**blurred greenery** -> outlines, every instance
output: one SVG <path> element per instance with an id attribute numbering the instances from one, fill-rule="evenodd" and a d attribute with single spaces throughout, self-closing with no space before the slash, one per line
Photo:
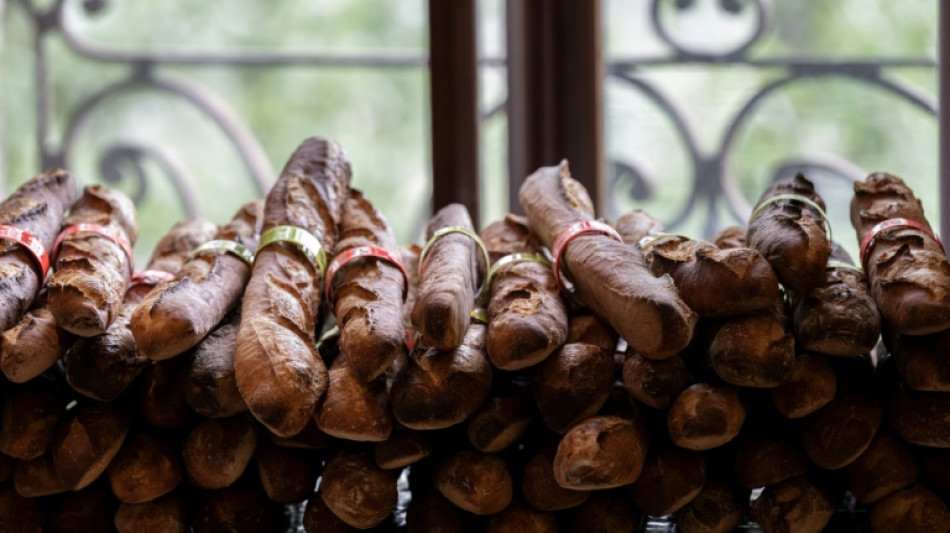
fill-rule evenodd
<path id="1" fill-rule="evenodd" d="M 723 167 L 747 204 L 754 204 L 782 161 L 805 157 L 847 167 L 860 177 L 871 171 L 885 170 L 901 176 L 917 191 L 934 226 L 938 223 L 937 124 L 935 116 L 879 87 L 840 76 L 800 79 L 764 97 L 741 126 Z M 772 21 L 747 54 L 753 59 L 812 58 L 828 60 L 935 59 L 937 39 L 937 1 L 888 2 L 883 0 L 774 0 Z M 657 105 L 627 83 L 609 76 L 606 82 L 605 124 L 608 157 L 631 163 L 653 177 L 654 196 L 647 200 L 632 200 L 628 183 L 614 193 L 615 212 L 639 207 L 664 220 L 670 220 L 686 202 L 692 186 L 694 169 L 687 149 L 666 115 Z M 717 155 L 727 127 L 745 103 L 766 84 L 788 74 L 780 67 L 712 63 L 639 67 L 635 74 L 656 86 L 685 116 L 703 157 Z M 663 2 L 662 21 L 675 40 L 690 51 L 731 50 L 753 33 L 754 18 L 752 8 L 734 14 L 720 9 L 719 0 L 695 0 L 691 9 L 676 12 L 672 1 Z M 608 61 L 669 57 L 670 50 L 650 25 L 648 1 L 605 0 L 605 54 Z M 837 239 L 854 254 L 858 245 L 849 221 L 850 183 L 827 172 L 810 173 L 826 201 Z M 935 67 L 886 68 L 885 77 L 905 85 L 935 104 L 937 75 Z M 709 206 L 700 205 L 678 231 L 695 236 L 719 229 L 705 227 Z M 734 218 L 720 204 L 716 212 L 722 225 L 745 222 Z"/>
<path id="2" fill-rule="evenodd" d="M 348 152 L 354 169 L 353 186 L 363 189 L 392 223 L 401 242 L 416 241 L 429 208 L 431 186 L 428 94 L 426 0 L 293 0 L 209 2 L 170 0 L 155 2 L 65 0 L 64 22 L 74 36 L 99 48 L 131 52 L 331 54 L 416 57 L 421 63 L 401 67 L 315 66 L 154 66 L 156 78 L 181 77 L 206 87 L 242 121 L 260 144 L 274 177 L 300 140 L 315 133 L 339 140 Z M 744 203 L 754 203 L 781 161 L 804 156 L 848 164 L 858 173 L 886 169 L 906 178 L 917 191 L 934 223 L 937 218 L 937 123 L 932 115 L 875 86 L 839 77 L 800 80 L 765 97 L 739 129 L 725 168 Z M 67 163 L 84 184 L 103 180 L 98 160 L 113 143 L 148 146 L 185 174 L 203 215 L 220 224 L 258 191 L 236 148 L 207 115 L 182 99 L 149 87 L 138 87 L 101 102 L 82 124 Z M 882 0 L 774 0 L 770 26 L 748 52 L 751 58 L 809 57 L 831 59 L 934 58 L 936 48 L 936 1 L 886 2 Z M 640 92 L 613 76 L 605 81 L 606 158 L 632 163 L 654 179 L 650 199 L 633 200 L 629 182 L 612 191 L 610 216 L 638 206 L 665 220 L 682 207 L 693 185 L 693 161 L 666 114 Z M 635 74 L 659 88 L 684 114 L 705 158 L 716 154 L 725 129 L 743 104 L 768 82 L 786 75 L 784 68 L 710 63 L 639 67 Z M 6 192 L 40 170 L 37 137 L 33 23 L 18 0 L 7 0 L 0 32 L 0 187 Z M 57 149 L 77 107 L 98 91 L 129 76 L 129 65 L 91 60 L 74 52 L 57 32 L 44 39 L 50 77 L 51 128 L 45 143 Z M 732 14 L 722 10 L 720 0 L 693 0 L 694 8 L 676 13 L 673 0 L 663 0 L 661 14 L 669 32 L 690 51 L 728 50 L 744 39 L 754 22 L 750 8 Z M 672 52 L 649 23 L 649 0 L 603 0 L 606 60 L 669 57 Z M 507 122 L 503 111 L 485 120 L 481 134 L 482 222 L 496 219 L 508 211 Z M 147 193 L 139 209 L 142 238 L 136 248 L 142 263 L 161 233 L 186 214 L 173 185 L 156 161 L 146 160 Z M 480 57 L 505 57 L 504 0 L 478 0 Z M 847 210 L 849 183 L 816 171 L 838 239 L 854 248 Z M 481 107 L 487 112 L 506 98 L 505 68 L 485 65 L 480 72 Z M 886 74 L 931 98 L 937 93 L 935 68 L 888 68 Z M 716 229 L 704 227 L 709 205 L 697 205 L 679 232 L 697 235 Z M 721 203 L 715 207 L 721 223 L 738 223 Z M 139 185 L 129 177 L 115 185 L 132 194 Z M 83 4 L 102 8 L 87 12 Z"/>

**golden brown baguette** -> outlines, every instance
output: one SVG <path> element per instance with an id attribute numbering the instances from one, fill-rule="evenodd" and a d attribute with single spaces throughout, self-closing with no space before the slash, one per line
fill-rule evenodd
<path id="1" fill-rule="evenodd" d="M 807 292 L 820 283 L 831 251 L 830 238 L 825 229 L 827 222 L 824 203 L 815 190 L 813 183 L 800 174 L 793 177 L 777 181 L 764 192 L 754 208 L 747 232 L 748 246 L 758 251 L 772 266 L 778 279 L 786 288 L 798 293 Z"/>
<path id="2" fill-rule="evenodd" d="M 117 454 L 108 466 L 107 475 L 113 492 L 119 500 L 125 503 L 141 503 L 154 500 L 174 490 L 182 481 L 184 473 L 179 443 L 171 438 L 144 431 L 137 431 L 128 437 Z"/>
<path id="3" fill-rule="evenodd" d="M 84 187 L 83 195 L 72 207 L 69 215 L 64 221 L 64 228 L 54 262 L 54 271 L 47 283 L 49 308 L 60 327 L 83 338 L 102 334 L 117 317 L 135 265 L 131 252 L 137 237 L 136 213 L 132 201 L 120 191 L 97 185 Z M 103 228 L 104 235 L 83 225 Z"/>
<path id="4" fill-rule="evenodd" d="M 206 419 L 197 425 L 185 439 L 182 444 L 182 459 L 188 480 L 197 487 L 207 489 L 220 489 L 231 485 L 239 478 L 253 457 L 257 443 L 257 435 L 254 427 L 247 418 L 238 417 L 224 420 Z"/>
<path id="5" fill-rule="evenodd" d="M 930 334 L 950 328 L 950 266 L 943 245 L 935 237 L 923 210 L 921 202 L 899 177 L 883 172 L 871 174 L 863 181 L 855 182 L 851 210 L 851 222 L 862 245 L 862 260 L 874 300 L 885 323 L 893 333 L 916 335 Z M 888 228 L 888 221 L 901 222 Z M 875 228 L 880 224 L 884 224 L 878 232 Z"/>
<path id="6" fill-rule="evenodd" d="M 324 432 L 334 437 L 355 441 L 381 442 L 387 439 L 393 428 L 394 420 L 386 388 L 385 378 L 380 376 L 367 383 L 356 374 L 351 366 L 351 359 L 341 353 L 332 363 L 328 373 L 329 383 L 326 393 L 317 407 L 314 417 L 318 427 Z"/>
<path id="7" fill-rule="evenodd" d="M 545 359 L 566 340 L 568 329 L 567 311 L 550 267 L 540 260 L 543 246 L 530 229 L 526 219 L 509 214 L 505 218 L 486 227 L 481 234 L 495 269 L 491 281 L 488 309 L 489 325 L 487 343 L 489 357 L 496 368 L 510 371 L 517 370 L 537 364 Z M 517 256 L 532 257 L 537 259 L 510 259 Z M 509 261 L 500 265 L 499 260 Z"/>
<path id="8" fill-rule="evenodd" d="M 56 383 L 47 383 L 40 379 L 25 384 L 8 387 L 4 395 L 0 417 L 0 452 L 8 456 L 20 459 L 34 459 L 46 453 L 63 410 Z"/>
<path id="9" fill-rule="evenodd" d="M 253 270 L 245 291 L 242 306 L 242 319 L 235 347 L 235 371 L 238 387 L 252 414 L 273 433 L 285 437 L 298 433 L 312 416 L 315 406 L 327 387 L 327 371 L 315 347 L 316 316 L 321 297 L 322 274 L 319 265 L 297 247 L 286 242 L 280 242 L 258 249 Z M 338 236 L 338 227 L 350 177 L 350 166 L 343 149 L 335 142 L 319 138 L 311 138 L 304 141 L 290 158 L 279 179 L 269 193 L 265 205 L 262 235 L 276 227 L 288 225 L 300 228 L 318 241 L 324 250 L 332 250 Z"/>
<path id="10" fill-rule="evenodd" d="M 437 469 L 434 478 L 435 487 L 447 499 L 464 510 L 479 515 L 488 515 L 500 512 L 511 503 L 513 492 L 513 482 L 507 465 L 503 459 L 496 455 L 464 450 L 454 453 L 444 460 Z"/>
<path id="11" fill-rule="evenodd" d="M 74 490 L 82 489 L 92 483 L 104 472 L 120 449 L 126 437 L 129 426 L 128 414 L 113 404 L 93 404 L 85 407 L 77 407 L 66 422 L 58 428 L 50 448 L 50 454 L 55 471 L 68 487 Z"/>
<path id="12" fill-rule="evenodd" d="M 0 366 L 6 378 L 13 382 L 20 383 L 26 382 L 40 375 L 62 358 L 73 342 L 74 336 L 59 327 L 46 303 L 45 291 L 41 291 L 34 302 L 33 306 L 16 325 L 3 332 L 0 342 Z"/>
<path id="13" fill-rule="evenodd" d="M 362 529 L 368 529 L 381 523 L 395 508 L 397 501 L 396 473 L 378 468 L 372 458 L 365 454 L 340 452 L 328 460 L 324 469 L 320 495 L 324 502 L 334 515 L 350 525 Z"/>
<path id="14" fill-rule="evenodd" d="M 237 386 L 234 368 L 234 349 L 240 322 L 240 313 L 237 309 L 193 349 L 190 358 L 190 364 L 185 377 L 184 390 L 186 401 L 200 415 L 211 418 L 225 418 L 246 412 L 248 408 Z"/>
<path id="15" fill-rule="evenodd" d="M 480 252 L 473 238 L 462 233 L 452 232 L 437 238 L 436 233 L 445 228 L 461 228 L 474 232 L 468 210 L 462 204 L 449 204 L 435 213 L 428 223 L 426 234 L 429 243 L 424 254 L 420 255 L 418 292 L 410 315 L 413 327 L 421 337 L 421 344 L 445 350 L 454 349 L 461 345 L 468 329 L 478 282 L 478 269 Z"/>
<path id="16" fill-rule="evenodd" d="M 193 347 L 219 324 L 226 315 L 238 305 L 251 272 L 251 266 L 241 254 L 213 246 L 214 242 L 222 241 L 227 245 L 239 244 L 251 258 L 257 247 L 257 227 L 263 211 L 263 200 L 245 203 L 228 224 L 220 228 L 209 243 L 185 262 L 173 280 L 161 283 L 143 299 L 132 315 L 130 327 L 140 353 L 153 360 L 162 360 L 178 355 Z"/>
<path id="17" fill-rule="evenodd" d="M 62 224 L 63 214 L 76 198 L 76 185 L 74 177 L 65 170 L 55 169 L 36 176 L 24 183 L 0 204 L 0 225 L 12 226 L 32 233 L 45 250 L 47 259 Z M 30 306 L 32 301 L 43 285 L 45 272 L 25 246 L 10 240 L 0 240 L 0 330 L 5 331 L 14 326 Z"/>
<path id="18" fill-rule="evenodd" d="M 610 324 L 636 351 L 645 357 L 660 359 L 670 357 L 685 348 L 691 338 L 697 317 L 680 298 L 671 279 L 667 277 L 656 278 L 647 270 L 639 250 L 603 235 L 583 235 L 565 246 L 563 270 L 575 285 L 577 297 L 600 317 Z M 581 184 L 571 178 L 566 161 L 557 166 L 541 168 L 525 180 L 519 191 L 519 202 L 529 218 L 532 228 L 547 246 L 552 246 L 557 235 L 574 224 L 590 221 L 594 216 L 592 202 Z"/>
<path id="19" fill-rule="evenodd" d="M 124 392 L 150 361 L 139 353 L 129 327 L 131 316 L 136 307 L 158 280 L 148 275 L 144 283 L 134 283 L 126 293 L 117 317 L 102 335 L 78 339 L 70 349 L 65 360 L 66 376 L 71 387 L 81 394 L 100 401 L 112 401 Z M 159 241 L 143 274 L 153 271 L 172 273 L 178 270 L 188 254 L 196 247 L 210 238 L 215 230 L 214 224 L 201 219 L 193 218 L 176 224 Z"/>
<path id="20" fill-rule="evenodd" d="M 402 321 L 402 307 L 408 286 L 408 280 L 399 265 L 386 259 L 364 256 L 356 260 L 351 260 L 338 270 L 330 281 L 327 292 L 333 296 L 332 305 L 340 331 L 339 348 L 342 356 L 346 358 L 351 372 L 360 381 L 369 381 L 382 375 L 397 356 L 405 352 L 406 331 Z M 400 252 L 391 228 L 385 218 L 360 191 L 351 189 L 344 206 L 340 238 L 334 250 L 334 264 L 359 249 L 378 248 L 401 263 Z"/>
<path id="21" fill-rule="evenodd" d="M 583 421 L 568 431 L 561 440 L 554 461 L 554 474 L 559 486 L 574 490 L 597 490 L 617 487 L 634 482 L 639 475 L 644 464 L 649 438 L 645 428 L 637 422 L 616 416 L 596 416 Z"/>

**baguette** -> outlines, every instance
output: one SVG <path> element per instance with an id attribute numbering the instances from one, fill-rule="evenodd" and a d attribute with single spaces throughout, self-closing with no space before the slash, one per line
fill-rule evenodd
<path id="1" fill-rule="evenodd" d="M 138 431 L 127 438 L 118 453 L 108 466 L 107 475 L 113 492 L 119 500 L 125 503 L 141 503 L 154 500 L 174 490 L 181 482 L 184 476 L 184 469 L 178 442 L 169 438 L 143 431 Z"/>
<path id="2" fill-rule="evenodd" d="M 602 235 L 581 235 L 563 249 L 564 271 L 569 273 L 575 286 L 576 296 L 596 314 L 607 322 L 639 353 L 645 357 L 657 359 L 668 358 L 685 348 L 692 336 L 697 317 L 680 298 L 670 277 L 655 278 L 647 269 L 639 250 Z M 593 205 L 583 186 L 571 178 L 566 161 L 557 166 L 541 168 L 525 180 L 519 191 L 519 202 L 529 218 L 532 228 L 547 246 L 552 247 L 557 236 L 578 223 L 589 222 L 593 217 Z"/>
<path id="3" fill-rule="evenodd" d="M 545 448 L 532 455 L 525 464 L 520 486 L 522 496 L 529 505 L 538 511 L 558 511 L 571 508 L 580 505 L 592 495 L 590 491 L 565 488 L 559 485 L 554 474 L 554 462 L 557 449 Z"/>
<path id="4" fill-rule="evenodd" d="M 529 228 L 526 219 L 509 214 L 503 220 L 493 223 L 482 231 L 481 236 L 495 265 L 491 281 L 488 309 L 489 324 L 487 342 L 489 357 L 495 367 L 510 371 L 522 369 L 542 362 L 566 341 L 568 329 L 567 309 L 560 295 L 556 281 L 545 259 L 509 260 L 519 256 L 540 258 L 543 246 Z"/>
<path id="5" fill-rule="evenodd" d="M 705 450 L 718 447 L 728 442 L 737 436 L 746 418 L 746 409 L 739 397 L 739 390 L 733 386 L 702 383 L 695 383 L 679 394 L 670 407 L 667 418 L 667 425 L 672 442 L 680 447 L 692 450 Z"/>
<path id="6" fill-rule="evenodd" d="M 225 418 L 249 411 L 248 407 L 240 393 L 236 380 L 234 366 L 234 349 L 240 322 L 240 311 L 236 310 L 192 350 L 190 363 L 185 377 L 184 390 L 186 401 L 201 416 L 212 418 Z"/>
<path id="7" fill-rule="evenodd" d="M 390 393 L 393 413 L 397 421 L 412 429 L 440 429 L 460 423 L 480 407 L 491 391 L 492 369 L 485 352 L 485 325 L 471 324 L 462 344 L 456 350 L 444 351 L 433 348 L 415 350 L 405 365 L 395 375 Z"/>
<path id="8" fill-rule="evenodd" d="M 54 430 L 62 415 L 61 401 L 52 385 L 37 380 L 26 384 L 9 387 L 4 395 L 0 417 L 0 452 L 8 456 L 19 459 L 34 459 L 46 453 L 52 438 Z"/>
<path id="9" fill-rule="evenodd" d="M 205 489 L 220 489 L 231 485 L 240 477 L 253 457 L 257 443 L 257 437 L 254 426 L 245 418 L 233 418 L 226 420 L 206 419 L 196 426 L 185 439 L 182 445 L 182 456 L 185 472 L 192 485 Z"/>
<path id="10" fill-rule="evenodd" d="M 45 521 L 46 515 L 38 500 L 19 495 L 11 483 L 0 484 L 0 530 L 9 533 L 42 533 L 45 529 Z"/>
<path id="11" fill-rule="evenodd" d="M 351 189 L 344 206 L 340 239 L 334 250 L 335 264 L 348 254 L 360 249 L 366 250 L 375 247 L 399 262 L 366 256 L 337 270 L 334 277 L 328 281 L 327 293 L 333 295 L 332 306 L 340 330 L 339 349 L 353 375 L 360 381 L 368 382 L 382 375 L 397 356 L 405 352 L 406 331 L 402 322 L 402 307 L 408 286 L 407 276 L 402 273 L 400 254 L 393 232 L 385 218 L 360 191 Z"/>
<path id="12" fill-rule="evenodd" d="M 136 397 L 139 413 L 146 422 L 156 427 L 170 429 L 179 428 L 187 425 L 194 417 L 194 413 L 185 397 L 185 375 L 189 368 L 187 359 L 182 358 L 171 360 L 163 360 L 147 367 L 136 382 Z"/>
<path id="13" fill-rule="evenodd" d="M 676 513 L 678 527 L 684 533 L 731 533 L 740 524 L 749 500 L 749 491 L 741 488 L 735 483 L 723 478 L 713 478 L 707 480 L 701 491 L 685 506 Z"/>
<path id="14" fill-rule="evenodd" d="M 549 428 L 559 433 L 563 434 L 579 422 L 596 414 L 606 402 L 613 387 L 615 371 L 612 351 L 606 351 L 592 344 L 576 343 L 572 342 L 564 345 L 540 365 L 533 381 L 533 393 L 542 419 Z"/>
<path id="15" fill-rule="evenodd" d="M 664 516 L 672 514 L 680 509 L 697 496 L 705 483 L 706 477 L 705 461 L 702 453 L 680 449 L 674 446 L 666 446 L 649 454 L 636 481 L 626 487 L 627 493 L 636 505 L 645 513 L 652 516 Z"/>
<path id="16" fill-rule="evenodd" d="M 775 182 L 763 193 L 754 209 L 747 233 L 748 246 L 759 252 L 771 264 L 780 283 L 793 292 L 806 293 L 821 282 L 831 250 L 829 236 L 824 229 L 827 222 L 824 203 L 816 192 L 813 183 L 800 174 Z"/>
<path id="17" fill-rule="evenodd" d="M 906 184 L 898 177 L 883 172 L 869 175 L 865 180 L 854 183 L 854 196 L 851 203 L 851 222 L 862 245 L 862 259 L 871 289 L 871 293 L 884 321 L 893 334 L 926 335 L 950 328 L 950 266 L 943 245 L 936 238 L 925 216 L 920 202 Z"/>
<path id="18" fill-rule="evenodd" d="M 837 389 L 837 379 L 834 371 L 825 356 L 818 354 L 806 354 L 798 357 L 794 367 L 786 380 L 776 388 L 771 389 L 773 404 L 780 413 L 788 418 L 802 418 L 822 408 L 834 399 Z"/>
<path id="19" fill-rule="evenodd" d="M 384 378 L 380 377 L 366 383 L 355 372 L 351 366 L 351 359 L 341 353 L 333 362 L 329 370 L 329 384 L 326 393 L 317 408 L 314 417 L 318 427 L 324 432 L 334 437 L 355 441 L 381 442 L 388 438 L 393 429 L 394 421 Z"/>
<path id="20" fill-rule="evenodd" d="M 288 437 L 301 431 L 312 417 L 316 405 L 327 386 L 327 370 L 315 347 L 315 335 L 322 277 L 318 260 L 312 262 L 303 251 L 286 243 L 277 243 L 259 250 L 244 295 L 241 322 L 235 348 L 234 366 L 238 387 L 252 414 L 272 432 L 282 437 Z M 341 147 L 334 142 L 318 138 L 304 140 L 293 154 L 266 199 L 262 231 L 266 232 L 278 226 L 289 225 L 299 227 L 317 240 L 324 250 L 334 248 L 350 176 L 349 163 Z"/>
<path id="21" fill-rule="evenodd" d="M 205 492 L 193 513 L 191 523 L 193 533 L 257 533 L 282 531 L 282 513 L 280 507 L 269 501 L 258 488 L 248 487 L 230 487 L 222 490 Z"/>
<path id="22" fill-rule="evenodd" d="M 294 449 L 278 446 L 271 443 L 262 443 L 257 449 L 255 455 L 258 476 L 265 493 L 270 501 L 281 504 L 300 503 L 312 494 L 319 474 L 319 458 L 308 450 Z"/>
<path id="23" fill-rule="evenodd" d="M 820 283 L 805 294 L 795 294 L 791 304 L 795 337 L 799 344 L 806 350 L 833 356 L 854 357 L 867 353 L 875 347 L 881 332 L 880 315 L 869 293 L 866 278 L 862 271 L 853 266 L 850 257 L 838 244 L 834 242 L 830 260 Z"/>
<path id="24" fill-rule="evenodd" d="M 54 271 L 47 283 L 48 301 L 49 308 L 60 327 L 76 335 L 88 337 L 102 334 L 116 318 L 122 303 L 134 266 L 131 250 L 137 236 L 136 214 L 133 202 L 120 191 L 96 185 L 85 187 L 82 196 L 72 207 L 69 215 L 64 221 L 64 229 L 54 262 Z"/>
<path id="25" fill-rule="evenodd" d="M 496 455 L 463 450 L 455 453 L 443 461 L 436 471 L 434 478 L 435 487 L 447 499 L 464 510 L 479 515 L 488 515 L 501 512 L 512 502 L 513 484 L 507 463 Z"/>
<path id="26" fill-rule="evenodd" d="M 69 351 L 65 360 L 66 378 L 71 387 L 81 394 L 100 401 L 112 401 L 125 391 L 150 361 L 138 352 L 129 326 L 132 313 L 138 304 L 153 287 L 150 280 L 142 284 L 133 284 L 126 293 L 120 310 L 114 321 L 102 335 L 77 339 Z M 158 271 L 169 273 L 177 271 L 189 253 L 213 234 L 215 226 L 207 221 L 193 218 L 177 224 L 158 242 L 145 272 Z"/>
<path id="27" fill-rule="evenodd" d="M 73 335 L 59 327 L 46 303 L 45 291 L 41 291 L 34 302 L 32 307 L 16 325 L 3 332 L 0 342 L 0 365 L 6 378 L 15 383 L 22 383 L 32 380 L 47 370 L 63 357 L 73 341 Z"/>
<path id="28" fill-rule="evenodd" d="M 105 486 L 99 485 L 94 485 L 82 490 L 74 492 L 68 492 L 58 499 L 49 511 L 49 525 L 51 533 L 80 533 L 112 531 L 114 517 L 119 506 L 118 502 Z"/>
<path id="29" fill-rule="evenodd" d="M 513 501 L 509 506 L 502 511 L 492 516 L 486 529 L 486 533 L 558 533 L 557 520 L 552 513 L 539 512 L 517 501 Z"/>
<path id="30" fill-rule="evenodd" d="M 877 435 L 865 452 L 848 467 L 847 475 L 849 491 L 859 501 L 866 504 L 873 503 L 893 493 L 910 486 L 917 480 L 920 470 L 918 462 L 910 448 L 898 438 L 889 434 L 883 433 Z"/>
<path id="31" fill-rule="evenodd" d="M 637 422 L 614 416 L 596 416 L 583 421 L 568 431 L 560 441 L 554 461 L 554 474 L 558 484 L 562 487 L 574 490 L 597 490 L 617 487 L 634 482 L 641 472 L 646 456 L 649 438 L 645 428 Z"/>
<path id="32" fill-rule="evenodd" d="M 94 404 L 84 407 L 79 407 L 64 424 L 57 429 L 50 447 L 50 455 L 55 471 L 69 489 L 78 490 L 87 486 L 97 479 L 106 469 L 119 451 L 126 437 L 129 426 L 129 416 L 114 404 Z"/>
<path id="33" fill-rule="evenodd" d="M 598 491 L 580 505 L 567 513 L 569 519 L 567 531 L 571 533 L 585 533 L 589 532 L 608 533 L 636 533 L 643 517 L 641 511 L 623 494 L 622 489 L 607 491 Z"/>
<path id="34" fill-rule="evenodd" d="M 472 237 L 459 232 L 439 233 L 447 228 L 461 228 L 467 231 L 473 231 L 472 223 L 467 209 L 462 204 L 451 204 L 439 210 L 430 220 L 425 233 L 429 243 L 420 256 L 418 292 L 410 315 L 414 329 L 420 334 L 422 344 L 444 350 L 451 350 L 460 346 L 465 338 L 470 320 L 470 313 L 473 308 L 478 279 L 478 259 L 476 242 Z"/>
<path id="35" fill-rule="evenodd" d="M 48 254 L 62 223 L 64 211 L 73 203 L 76 196 L 76 185 L 74 177 L 65 170 L 55 169 L 36 176 L 23 184 L 10 196 L 0 203 L 0 224 L 29 231 Z M 12 327 L 20 320 L 43 285 L 45 270 L 25 246 L 11 240 L 0 240 L 0 330 L 5 331 Z"/>
<path id="36" fill-rule="evenodd" d="M 320 492 L 320 496 L 333 514 L 351 526 L 361 529 L 368 529 L 381 523 L 395 509 L 397 501 L 396 475 L 392 472 L 380 469 L 369 456 L 362 454 L 345 453 L 341 452 L 329 459 L 325 466 Z"/>
<path id="37" fill-rule="evenodd" d="M 820 533 L 832 518 L 836 504 L 824 490 L 802 477 L 795 477 L 766 488 L 752 506 L 750 515 L 761 527 L 764 533 L 791 531 L 806 533 Z"/>
<path id="38" fill-rule="evenodd" d="M 130 327 L 140 353 L 153 360 L 164 360 L 189 350 L 197 344 L 217 326 L 227 314 L 238 305 L 250 275 L 251 266 L 241 252 L 252 257 L 257 247 L 257 226 L 263 210 L 263 202 L 259 200 L 246 204 L 237 212 L 229 223 L 218 230 L 208 247 L 197 250 L 182 266 L 173 280 L 160 284 L 143 299 L 132 315 Z M 240 245 L 234 253 L 212 244 L 221 241 L 226 245 Z"/>
<path id="39" fill-rule="evenodd" d="M 132 504 L 123 502 L 115 513 L 114 525 L 118 533 L 141 533 L 145 532 L 188 533 L 188 514 L 184 502 L 177 495 L 171 494 L 149 502 Z"/>
<path id="40" fill-rule="evenodd" d="M 872 510 L 870 516 L 871 533 L 885 533 L 895 531 L 911 531 L 921 533 L 938 533 L 950 530 L 950 512 L 945 501 L 936 494 L 922 486 L 919 485 L 896 492 L 879 501 Z"/>

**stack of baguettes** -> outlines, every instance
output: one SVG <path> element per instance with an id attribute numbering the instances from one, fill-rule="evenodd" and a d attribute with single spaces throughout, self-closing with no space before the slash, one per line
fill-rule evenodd
<path id="1" fill-rule="evenodd" d="M 948 531 L 950 519 L 950 265 L 914 194 L 896 177 L 877 173 L 856 184 L 851 214 L 863 255 L 857 266 L 831 238 L 824 202 L 803 175 L 776 182 L 758 200 L 747 228 L 728 228 L 711 242 L 665 233 L 657 221 L 637 210 L 609 224 L 597 220 L 588 194 L 564 164 L 540 169 L 524 181 L 519 199 L 526 216 L 509 215 L 477 233 L 464 206 L 444 206 L 428 223 L 425 246 L 398 246 L 388 222 L 361 193 L 350 188 L 350 163 L 337 143 L 312 137 L 299 146 L 265 200 L 246 204 L 222 227 L 195 218 L 174 225 L 159 243 L 144 271 L 134 272 L 135 212 L 130 200 L 117 191 L 91 185 L 78 194 L 72 175 L 58 169 L 33 178 L 0 204 L 0 368 L 0 531 L 284 531 L 293 526 L 283 506 L 307 502 L 301 523 L 308 532 L 391 530 L 400 522 L 411 532 L 450 531 L 538 532 L 571 531 L 634 532 L 644 517 L 674 515 L 682 532 L 724 532 L 753 520 L 765 531 Z"/>

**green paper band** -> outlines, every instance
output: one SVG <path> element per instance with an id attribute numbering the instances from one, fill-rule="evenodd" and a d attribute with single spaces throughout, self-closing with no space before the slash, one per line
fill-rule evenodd
<path id="1" fill-rule="evenodd" d="M 326 252 L 317 238 L 307 231 L 299 227 L 286 225 L 272 227 L 261 235 L 258 251 L 262 250 L 267 246 L 279 242 L 285 242 L 295 246 L 316 266 L 322 277 L 325 273 L 327 265 Z"/>
<path id="2" fill-rule="evenodd" d="M 834 260 L 829 260 L 825 268 L 828 269 L 841 268 L 851 270 L 863 275 L 864 271 L 859 267 L 845 262 Z"/>
<path id="3" fill-rule="evenodd" d="M 470 312 L 470 317 L 478 322 L 484 324 L 488 324 L 488 314 L 486 309 L 480 308 L 476 308 Z"/>
<path id="4" fill-rule="evenodd" d="M 551 264 L 549 260 L 541 254 L 519 253 L 514 253 L 502 257 L 492 265 L 488 272 L 484 285 L 486 290 L 490 290 L 496 272 L 502 267 L 509 264 L 521 262 L 534 262 L 550 268 Z"/>
<path id="5" fill-rule="evenodd" d="M 255 255 L 242 244 L 236 241 L 230 240 L 211 240 L 197 247 L 188 257 L 186 261 L 190 261 L 196 257 L 201 252 L 213 250 L 223 250 L 232 254 L 244 260 L 249 266 L 253 266 Z"/>
<path id="6" fill-rule="evenodd" d="M 750 216 L 749 224 L 770 204 L 783 200 L 787 200 L 800 203 L 811 206 L 817 210 L 821 216 L 825 226 L 828 240 L 832 241 L 832 230 L 830 222 L 823 208 L 818 203 L 811 199 L 801 195 L 789 193 L 784 193 L 770 197 L 757 206 Z"/>
<path id="7" fill-rule="evenodd" d="M 428 252 L 435 242 L 447 235 L 454 233 L 459 233 L 470 237 L 481 251 L 484 259 L 484 263 L 488 269 L 491 263 L 489 253 L 486 247 L 478 234 L 467 228 L 460 226 L 447 226 L 435 231 L 422 250 L 419 256 L 420 273 L 425 262 L 425 258 Z M 486 279 L 478 290 L 476 294 L 481 294 L 485 288 L 488 275 L 486 275 Z"/>

